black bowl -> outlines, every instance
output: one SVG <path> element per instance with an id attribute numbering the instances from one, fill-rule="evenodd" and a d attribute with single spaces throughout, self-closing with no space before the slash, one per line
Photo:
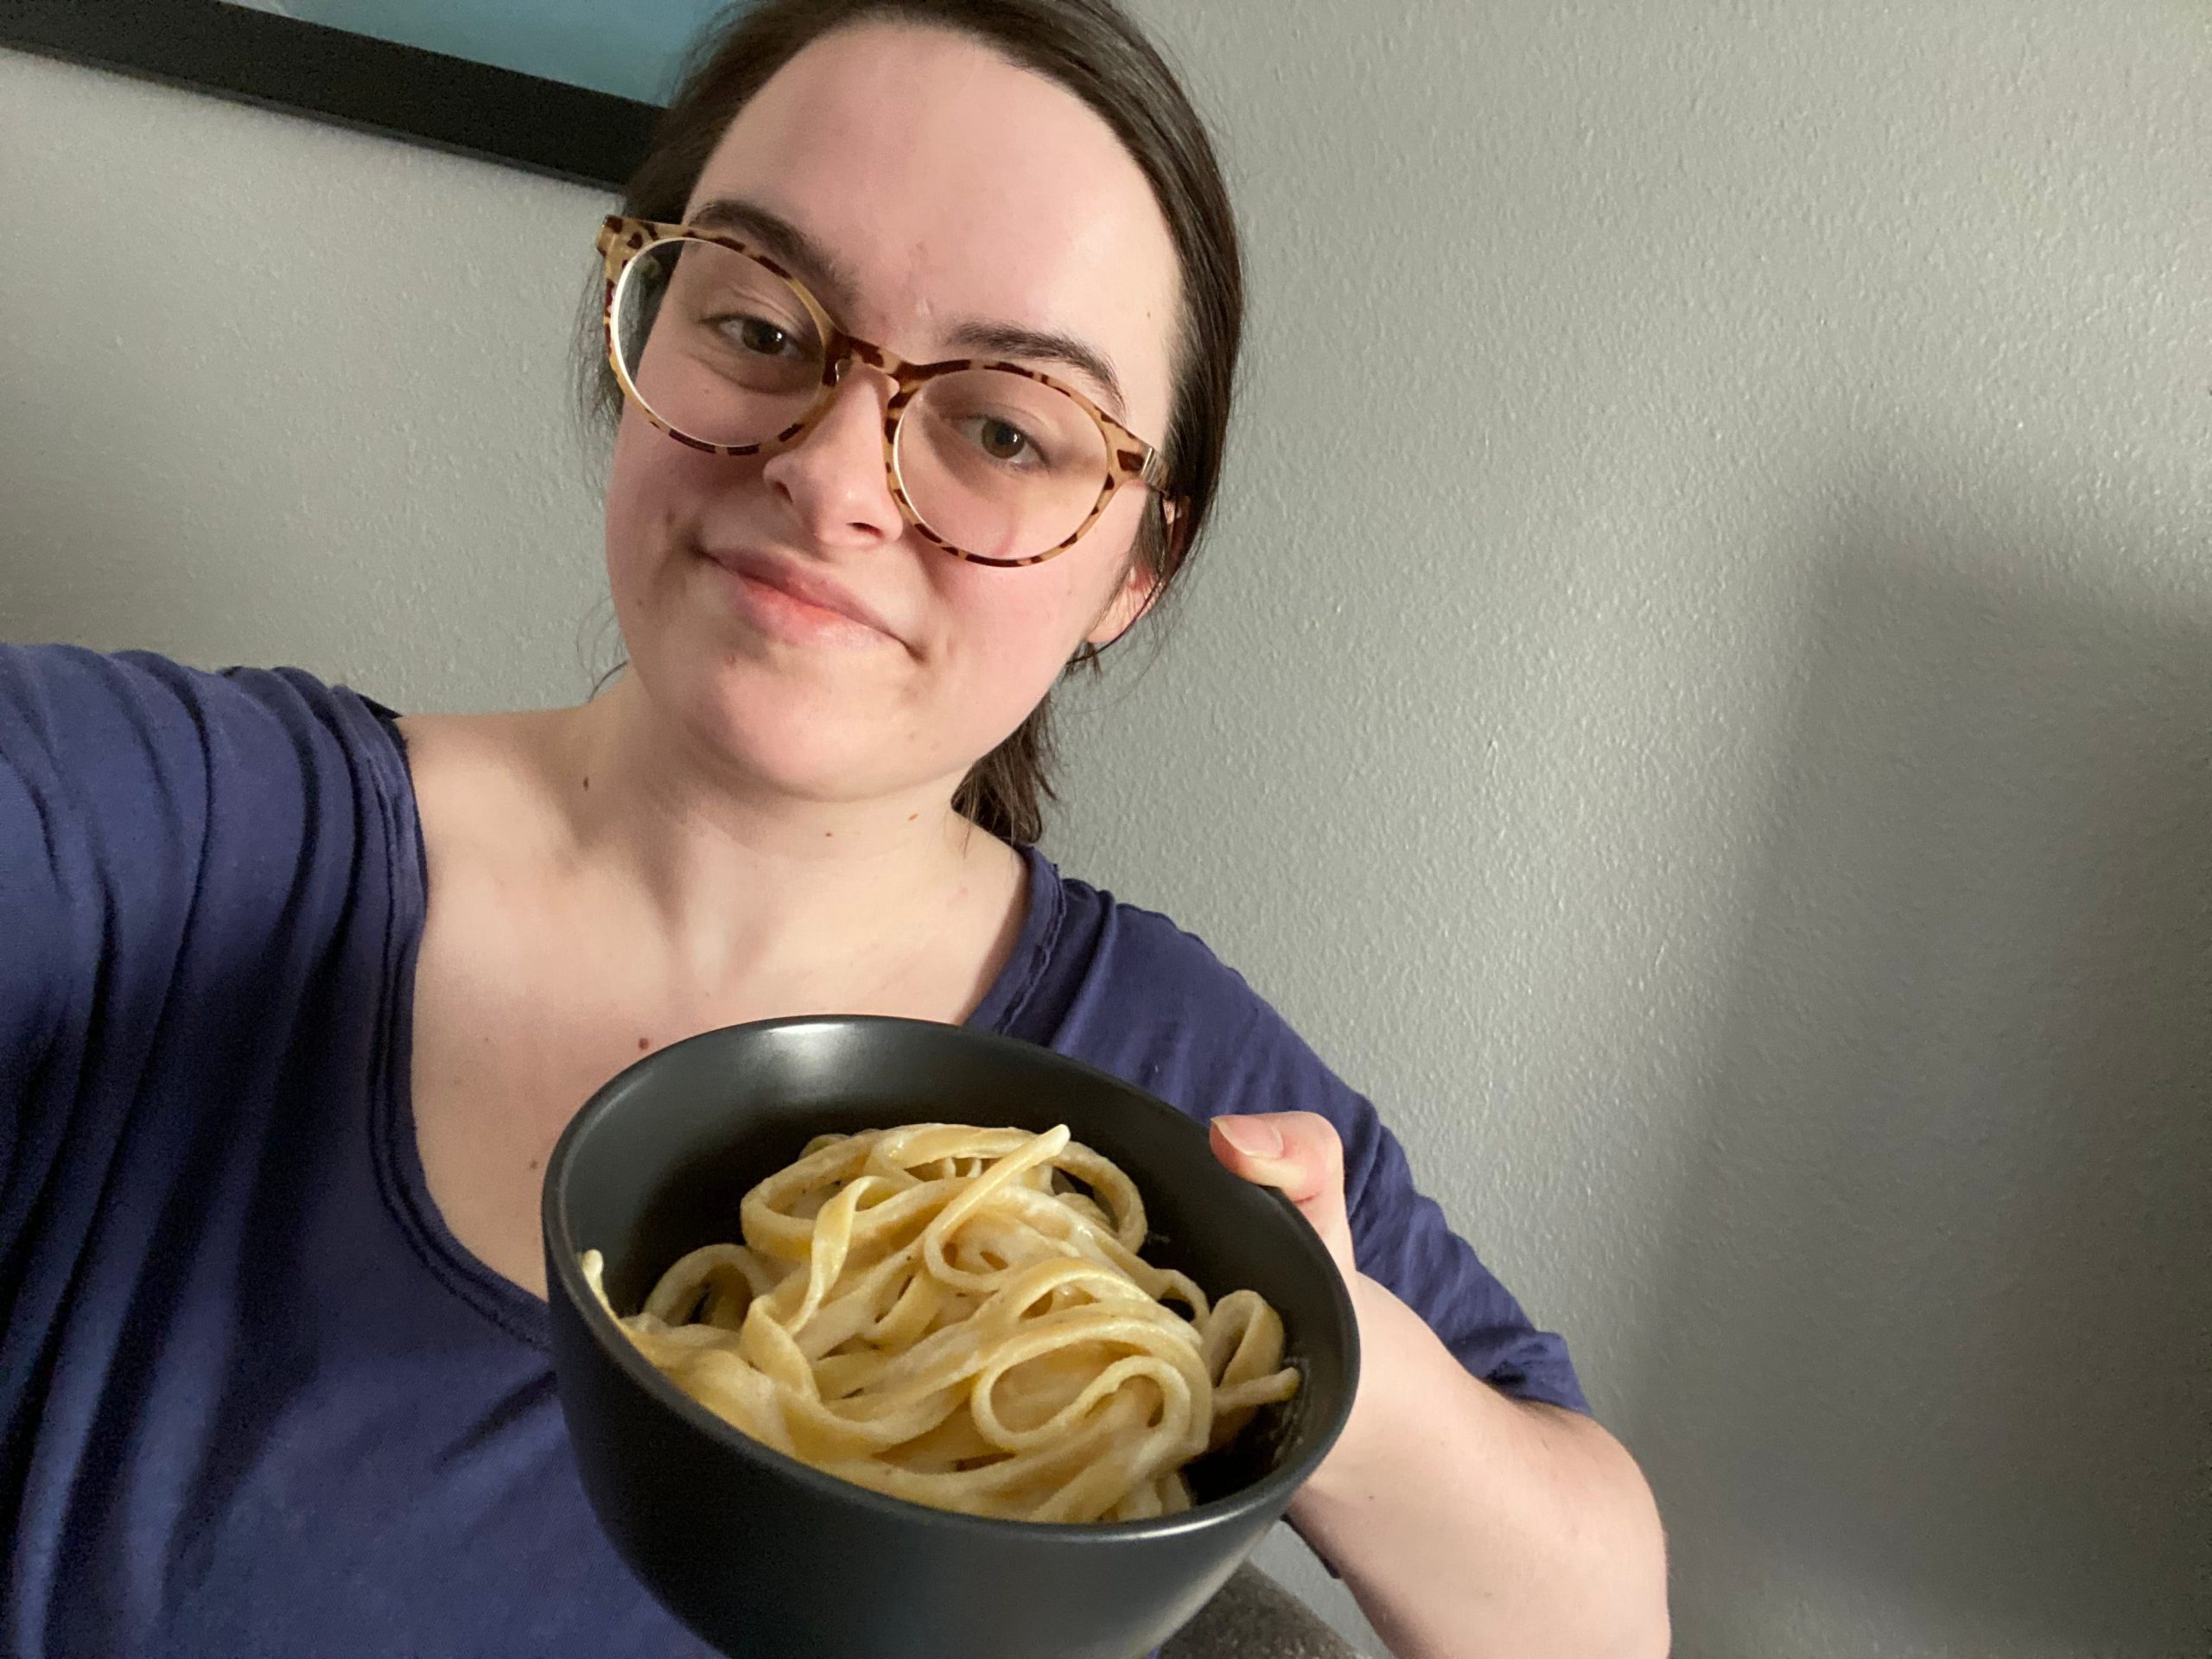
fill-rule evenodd
<path id="1" fill-rule="evenodd" d="M 708 1032 L 640 1060 L 603 1087 L 566 1128 L 548 1166 L 542 1203 L 552 1347 L 562 1402 L 588 1499 L 621 1555 L 658 1599 L 727 1655 L 779 1659 L 1137 1659 L 1195 1614 L 1258 1541 L 1335 1440 L 1351 1408 L 1358 1369 L 1357 1328 L 1346 1289 L 1317 1235 L 1281 1194 L 1234 1178 L 1212 1156 L 1201 1125 L 1128 1084 L 1039 1047 L 958 1027 L 887 1018 L 836 1017 L 774 1021 Z M 1152 1230 L 1147 1258 L 1190 1274 L 1211 1295 L 1253 1287 L 1279 1309 L 1302 1384 L 1294 1401 L 1265 1411 L 1234 1446 L 1191 1467 L 1195 1507 L 1179 1516 L 1120 1524 L 1035 1524 L 945 1513 L 869 1491 L 805 1466 L 747 1438 L 682 1394 L 641 1357 L 594 1299 L 577 1267 L 580 1251 L 600 1249 L 613 1307 L 632 1312 L 667 1265 L 700 1243 L 738 1238 L 739 1199 L 753 1183 L 795 1159 L 812 1135 L 922 1121 L 1046 1129 L 1058 1122 L 1127 1170 L 1144 1195 Z"/>

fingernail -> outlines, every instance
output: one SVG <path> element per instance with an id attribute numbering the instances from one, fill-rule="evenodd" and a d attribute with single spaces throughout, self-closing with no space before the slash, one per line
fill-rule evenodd
<path id="1" fill-rule="evenodd" d="M 1280 1130 L 1274 1124 L 1263 1119 L 1247 1116 L 1221 1116 L 1212 1120 L 1232 1147 L 1248 1156 L 1270 1159 L 1279 1157 L 1284 1150 L 1284 1141 Z"/>

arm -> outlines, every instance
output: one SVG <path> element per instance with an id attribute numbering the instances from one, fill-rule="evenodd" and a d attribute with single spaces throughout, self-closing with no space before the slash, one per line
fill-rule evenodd
<path id="1" fill-rule="evenodd" d="M 71 890 L 84 866 L 70 862 L 77 843 L 67 792 L 50 745 L 43 683 L 32 671 L 29 652 L 0 645 L 0 1273 L 11 1273 L 15 1240 L 36 1197 L 36 1183 L 14 1179 L 18 1167 L 35 1161 L 35 1143 L 57 1131 L 32 1109 L 32 1089 L 82 1000 L 72 992 L 98 975 L 100 918 Z M 11 1277 L 0 1279 L 0 1305 L 15 1288 Z"/>
<path id="2" fill-rule="evenodd" d="M 87 1225 L 118 1138 L 151 1122 L 140 1102 L 173 1099 L 160 1067 L 182 1064 L 201 1082 L 284 1063 L 270 1024 L 321 969 L 326 924 L 354 868 L 343 851 L 378 823 L 383 797 L 351 770 L 390 745 L 359 701 L 299 677 L 252 672 L 219 677 L 139 654 L 105 656 L 71 647 L 0 645 L 0 1274 L 21 1274 L 34 1224 L 59 1240 Z M 12 1320 L 41 1317 L 14 1281 L 0 1283 L 0 1306 Z M 62 1170 L 89 1170 L 61 1210 Z M 48 1313 L 66 1292 L 66 1274 L 46 1283 Z"/>
<path id="3" fill-rule="evenodd" d="M 1567 1659 L 1649 1659 L 1669 1649 L 1662 1540 L 1650 1492 L 1628 1452 L 1596 1422 L 1556 1407 L 1513 1400 L 1466 1371 L 1421 1319 L 1384 1287 L 1357 1272 L 1346 1209 L 1341 1141 L 1327 1119 L 1305 1112 L 1214 1119 L 1215 1153 L 1240 1176 L 1285 1190 L 1323 1236 L 1351 1290 L 1363 1349 L 1360 1392 L 1342 1439 L 1292 1505 L 1300 1529 L 1329 1556 L 1398 1659 L 1471 1659 L 1541 1654 Z"/>

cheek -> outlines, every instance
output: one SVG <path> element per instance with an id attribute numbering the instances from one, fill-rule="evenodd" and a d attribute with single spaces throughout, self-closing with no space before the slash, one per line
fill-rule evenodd
<path id="1" fill-rule="evenodd" d="M 667 491 L 653 476 L 663 458 L 655 453 L 651 442 L 661 436 L 626 407 L 614 443 L 605 498 L 605 551 L 608 573 L 618 610 L 635 598 L 651 548 L 662 542 Z"/>
<path id="2" fill-rule="evenodd" d="M 949 639 L 963 683 L 987 676 L 995 683 L 988 695 L 995 703 L 1003 696 L 1032 704 L 1047 691 L 1120 589 L 1128 562 L 1141 502 L 1134 492 L 1125 492 L 1083 543 L 1039 566 L 999 569 L 948 559 L 938 578 L 948 614 L 957 621 Z"/>
<path id="3" fill-rule="evenodd" d="M 702 455 L 671 441 L 626 406 L 613 450 L 605 496 L 605 559 L 617 613 L 626 619 L 647 603 L 657 579 L 664 572 L 684 524 L 696 518 L 698 508 L 717 486 L 727 489 L 727 472 L 715 474 L 716 458 Z"/>

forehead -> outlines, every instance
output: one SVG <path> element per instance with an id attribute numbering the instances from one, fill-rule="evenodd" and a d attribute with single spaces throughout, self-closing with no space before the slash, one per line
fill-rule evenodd
<path id="1" fill-rule="evenodd" d="M 1071 93 L 970 40 L 944 30 L 879 25 L 845 29 L 812 43 L 775 75 L 735 118 L 704 167 L 690 205 L 733 196 L 783 217 L 829 254 L 849 278 L 849 294 L 824 294 L 843 325 L 908 357 L 934 356 L 963 325 L 993 324 L 1074 335 L 1110 359 L 1126 391 L 1130 423 L 1152 434 L 1164 426 L 1179 286 L 1173 246 L 1147 181 L 1107 124 Z"/>

